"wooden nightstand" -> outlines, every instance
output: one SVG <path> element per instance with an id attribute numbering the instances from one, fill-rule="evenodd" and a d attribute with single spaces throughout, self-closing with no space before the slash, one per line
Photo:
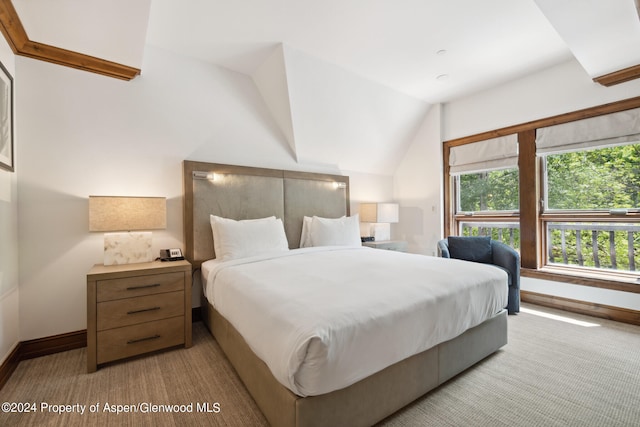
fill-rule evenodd
<path id="1" fill-rule="evenodd" d="M 406 241 L 394 240 L 390 240 L 386 241 L 382 241 L 364 242 L 361 244 L 364 246 L 380 249 L 390 250 L 402 252 L 406 252 L 408 244 Z"/>
<path id="2" fill-rule="evenodd" d="M 191 287 L 192 267 L 188 261 L 161 262 L 156 262 L 109 266 L 95 265 L 87 275 L 87 372 L 94 372 L 100 364 L 174 346 L 183 345 L 187 348 L 192 344 Z"/>

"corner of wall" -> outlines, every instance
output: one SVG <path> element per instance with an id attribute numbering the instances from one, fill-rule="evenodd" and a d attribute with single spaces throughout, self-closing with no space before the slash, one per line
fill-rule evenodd
<path id="1" fill-rule="evenodd" d="M 18 231 L 17 186 L 19 168 L 15 167 L 15 172 L 0 170 L 0 361 L 4 361 L 19 342 L 19 314 L 18 243 Z M 7 43 L 3 39 L 0 43 L 0 61 L 14 79 L 14 105 L 12 109 L 15 113 L 15 56 Z M 17 157 L 17 135 L 14 128 L 13 154 L 14 162 Z"/>
<path id="2" fill-rule="evenodd" d="M 400 222 L 396 227 L 396 233 L 399 238 L 408 242 L 409 252 L 435 256 L 437 241 L 441 238 L 443 225 L 442 206 L 442 136 L 442 104 L 434 104 L 428 110 L 423 121 L 412 142 L 395 172 L 394 179 L 394 197 L 400 205 Z"/>

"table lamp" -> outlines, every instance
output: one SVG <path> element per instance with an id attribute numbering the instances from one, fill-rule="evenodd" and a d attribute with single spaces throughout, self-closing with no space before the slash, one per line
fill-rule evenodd
<path id="1" fill-rule="evenodd" d="M 166 229 L 166 197 L 129 197 L 107 196 L 89 196 L 89 230 L 96 232 L 105 232 L 104 237 L 104 265 L 129 264 L 153 261 L 152 246 L 152 232 L 143 230 Z"/>
<path id="2" fill-rule="evenodd" d="M 399 205 L 395 203 L 361 203 L 359 210 L 360 221 L 366 223 L 370 223 L 370 228 L 369 235 L 374 238 L 375 241 L 383 241 L 390 240 L 390 224 L 399 222 Z"/>

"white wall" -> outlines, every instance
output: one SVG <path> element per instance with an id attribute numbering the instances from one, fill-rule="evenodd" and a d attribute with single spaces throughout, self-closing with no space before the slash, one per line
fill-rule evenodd
<path id="1" fill-rule="evenodd" d="M 392 237 L 407 241 L 409 245 L 408 252 L 430 255 L 435 255 L 437 241 L 441 239 L 443 226 L 442 199 L 442 170 L 441 105 L 437 104 L 431 107 L 413 140 L 412 144 L 406 152 L 396 171 L 394 179 L 394 195 L 400 206 L 400 219 L 394 230 Z"/>
<path id="2" fill-rule="evenodd" d="M 347 70 L 285 45 L 284 56 L 295 146 L 297 158 L 302 161 L 334 164 L 343 169 L 390 175 L 394 173 L 403 151 L 409 146 L 411 140 L 429 108 L 429 104 L 383 85 L 363 78 Z"/>
<path id="3" fill-rule="evenodd" d="M 19 84 L 18 127 L 21 134 L 19 196 L 20 274 L 20 340 L 26 340 L 84 329 L 86 325 L 86 273 L 92 265 L 102 261 L 102 233 L 88 233 L 88 195 L 139 195 L 167 197 L 167 230 L 153 232 L 154 252 L 163 247 L 182 247 L 182 161 L 186 159 L 232 164 L 341 174 L 340 170 L 324 165 L 309 165 L 296 163 L 288 143 L 267 109 L 250 77 L 147 46 L 141 75 L 129 83 L 25 58 L 18 58 L 17 67 L 21 77 Z M 350 192 L 355 201 L 365 197 L 361 189 L 382 184 L 386 189 L 377 197 L 392 197 L 392 177 L 357 175 L 352 177 Z M 198 289 L 194 289 L 194 302 L 198 300 Z"/>
<path id="4" fill-rule="evenodd" d="M 633 97 L 640 96 L 640 79 L 610 87 L 606 87 L 593 82 L 577 61 L 572 60 L 528 76 L 476 94 L 447 103 L 444 108 L 443 119 L 443 139 L 448 140 L 557 115 Z"/>
<path id="5" fill-rule="evenodd" d="M 521 280 L 521 288 L 525 290 L 542 294 L 547 294 L 572 299 L 591 302 L 606 305 L 634 310 L 640 310 L 640 294 L 619 292 L 600 288 L 583 286 L 538 279 L 523 277 Z"/>
<path id="6" fill-rule="evenodd" d="M 393 175 L 377 175 L 363 172 L 344 170 L 343 174 L 348 175 L 350 179 L 350 197 L 351 205 L 350 207 L 352 215 L 358 213 L 360 203 L 375 202 L 394 202 L 393 179 Z"/>
<path id="7" fill-rule="evenodd" d="M 573 60 L 480 93 L 445 104 L 443 115 L 443 140 L 453 139 L 552 116 L 629 98 L 640 96 L 640 79 L 607 88 L 592 81 L 577 61 Z M 635 294 L 546 281 L 527 278 L 522 278 L 521 289 L 585 301 L 640 310 L 640 296 Z"/>
<path id="8" fill-rule="evenodd" d="M 18 303 L 19 299 L 18 276 L 18 213 L 17 178 L 20 171 L 18 167 L 13 173 L 0 169 L 0 363 L 2 363 L 19 341 L 19 324 Z M 15 70 L 15 56 L 2 36 L 0 40 L 0 61 L 14 78 L 14 92 L 17 80 Z M 20 155 L 19 150 L 20 143 L 18 138 L 19 132 L 14 132 L 14 158 Z"/>

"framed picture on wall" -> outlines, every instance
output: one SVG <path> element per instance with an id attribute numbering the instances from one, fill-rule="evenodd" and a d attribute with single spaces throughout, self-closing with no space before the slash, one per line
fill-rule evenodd
<path id="1" fill-rule="evenodd" d="M 0 63 L 0 154 L 0 169 L 4 169 L 13 172 L 14 170 L 14 152 L 13 129 L 13 79 L 2 63 Z"/>

